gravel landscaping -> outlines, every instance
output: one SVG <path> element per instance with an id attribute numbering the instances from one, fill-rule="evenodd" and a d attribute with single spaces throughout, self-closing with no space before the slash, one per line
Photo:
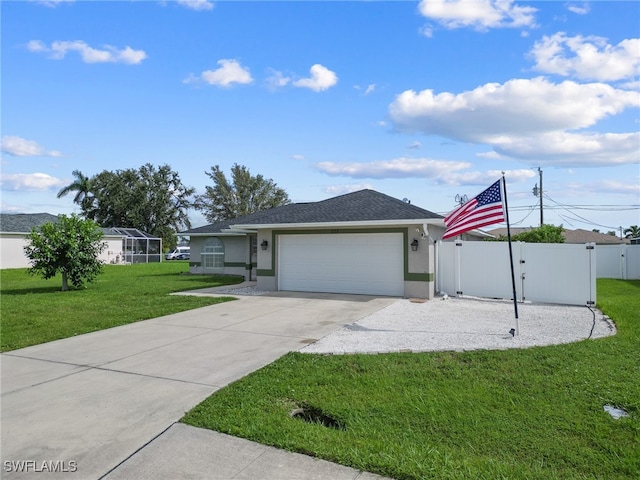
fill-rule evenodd
<path id="1" fill-rule="evenodd" d="M 584 306 L 572 306 L 534 303 L 530 302 L 518 303 L 518 318 L 519 334 L 511 335 L 510 330 L 517 328 L 512 301 L 469 297 L 456 297 L 440 296 L 428 301 L 417 299 L 399 299 L 391 305 L 340 329 L 301 349 L 302 353 L 319 353 L 326 354 L 449 351 L 522 348 L 575 342 L 589 338 L 598 338 L 614 335 L 616 331 L 614 323 L 598 309 Z M 263 295 L 273 293 L 259 290 L 253 285 L 237 287 L 215 288 L 215 294 L 236 295 Z"/>
<path id="2" fill-rule="evenodd" d="M 377 353 L 407 351 L 419 352 L 428 351 L 525 348 L 527 347 L 575 342 L 583 339 L 605 337 L 616 333 L 614 323 L 599 310 L 585 307 L 526 303 L 518 303 L 519 323 L 519 335 L 511 335 L 510 330 L 515 328 L 514 308 L 511 301 L 466 298 L 438 297 L 429 301 L 402 299 L 379 311 L 341 329 L 301 349 L 302 352 L 331 354 L 350 353 Z"/>

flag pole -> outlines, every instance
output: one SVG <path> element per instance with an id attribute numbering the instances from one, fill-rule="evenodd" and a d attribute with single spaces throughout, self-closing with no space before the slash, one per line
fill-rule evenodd
<path id="1" fill-rule="evenodd" d="M 503 186 L 504 198 L 508 240 L 510 261 L 511 274 L 513 294 L 513 300 L 515 316 L 515 335 L 519 335 L 519 328 L 518 313 L 516 293 L 516 288 L 514 268 L 511 236 L 509 218 L 506 183 L 506 180 L 503 171 L 503 178 L 502 176 Z"/>

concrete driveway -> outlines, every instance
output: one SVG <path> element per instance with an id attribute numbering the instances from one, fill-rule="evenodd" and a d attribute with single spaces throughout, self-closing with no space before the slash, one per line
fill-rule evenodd
<path id="1" fill-rule="evenodd" d="M 118 471 L 125 471 L 129 457 L 143 458 L 149 443 L 166 431 L 176 432 L 175 422 L 187 411 L 215 391 L 282 356 L 393 303 L 398 299 L 361 296 L 277 292 L 269 295 L 240 297 L 234 301 L 13 351 L 1 355 L 1 404 L 2 478 L 72 478 L 76 479 L 119 478 Z M 217 478 L 212 472 L 198 476 L 197 471 L 192 478 Z M 129 478 L 147 478 L 138 471 Z"/>

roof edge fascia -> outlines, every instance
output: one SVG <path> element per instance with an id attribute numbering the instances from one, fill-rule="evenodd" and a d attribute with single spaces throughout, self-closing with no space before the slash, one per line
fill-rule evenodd
<path id="1" fill-rule="evenodd" d="M 414 219 L 382 220 L 362 221 L 328 222 L 283 223 L 259 224 L 242 224 L 232 225 L 233 230 L 250 230 L 254 231 L 260 229 L 279 229 L 284 228 L 288 229 L 295 228 L 299 228 L 303 229 L 310 228 L 335 228 L 339 227 L 346 228 L 391 226 L 406 225 L 423 224 L 443 226 L 443 219 L 434 219 L 416 218 Z"/>
<path id="2" fill-rule="evenodd" d="M 226 229 L 218 232 L 196 233 L 178 233 L 179 236 L 198 237 L 224 236 L 245 236 L 250 233 L 254 233 L 253 231 L 241 230 L 236 230 Z"/>

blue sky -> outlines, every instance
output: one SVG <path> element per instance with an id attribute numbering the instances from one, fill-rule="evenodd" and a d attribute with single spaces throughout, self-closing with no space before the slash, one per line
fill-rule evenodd
<path id="1" fill-rule="evenodd" d="M 540 211 L 532 191 L 542 168 L 545 223 L 606 231 L 640 224 L 640 2 L 605 2 L 441 0 L 377 2 L 239 1 L 1 1 L 2 109 L 1 210 L 7 212 L 59 214 L 79 211 L 70 196 L 57 200 L 56 191 L 71 182 L 73 169 L 90 176 L 102 171 L 168 164 L 180 174 L 183 183 L 202 193 L 211 180 L 203 173 L 216 164 L 228 173 L 234 162 L 275 181 L 295 202 L 316 201 L 367 187 L 444 215 L 456 206 L 456 195 L 475 196 L 506 172 L 512 225 L 537 226 Z M 193 227 L 206 223 L 196 211 L 192 214 Z"/>

